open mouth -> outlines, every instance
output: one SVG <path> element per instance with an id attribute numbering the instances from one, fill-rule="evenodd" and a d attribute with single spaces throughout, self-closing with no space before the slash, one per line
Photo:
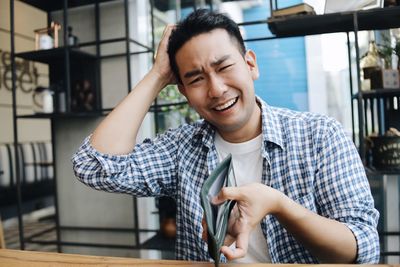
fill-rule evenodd
<path id="1" fill-rule="evenodd" d="M 235 97 L 237 98 L 234 98 L 222 104 L 215 107 L 214 110 L 219 111 L 219 112 L 227 110 L 234 106 L 237 102 L 239 97 Z"/>

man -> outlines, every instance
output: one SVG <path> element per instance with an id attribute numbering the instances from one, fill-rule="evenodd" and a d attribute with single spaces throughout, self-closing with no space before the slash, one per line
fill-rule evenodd
<path id="1" fill-rule="evenodd" d="M 195 260 L 209 260 L 206 242 L 202 238 L 203 228 L 202 224 L 203 214 L 199 197 L 202 184 L 221 159 L 229 153 L 233 153 L 233 165 L 239 187 L 223 189 L 214 201 L 217 205 L 228 199 L 234 199 L 238 202 L 231 215 L 225 245 L 221 250 L 228 260 L 244 259 L 249 262 L 286 262 L 309 263 L 321 262 L 362 263 L 374 263 L 379 261 L 379 245 L 376 227 L 379 215 L 373 206 L 373 201 L 363 167 L 353 143 L 346 137 L 341 126 L 334 120 L 323 116 L 271 107 L 255 96 L 254 81 L 259 75 L 255 52 L 246 51 L 237 25 L 227 17 L 204 10 L 197 10 L 176 26 L 167 27 L 160 45 L 154 66 L 125 99 L 108 115 L 91 136 L 87 138 L 73 159 L 75 173 L 80 181 L 98 190 L 127 193 L 139 196 L 173 196 L 177 203 L 177 230 L 176 255 L 178 259 Z M 203 119 L 191 125 L 184 125 L 168 131 L 152 140 L 148 139 L 140 144 L 135 144 L 136 135 L 143 119 L 151 104 L 163 87 L 176 79 L 180 91 Z"/>

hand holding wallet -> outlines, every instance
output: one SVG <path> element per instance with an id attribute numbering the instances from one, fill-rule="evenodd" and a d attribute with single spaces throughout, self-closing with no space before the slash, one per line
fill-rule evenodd
<path id="1" fill-rule="evenodd" d="M 212 203 L 212 199 L 218 194 L 223 187 L 229 187 L 236 186 L 236 181 L 233 169 L 231 153 L 226 158 L 217 165 L 203 185 L 201 191 L 201 202 L 205 215 L 207 226 L 207 236 L 208 248 L 211 258 L 214 259 L 215 266 L 219 266 L 220 256 L 220 249 L 224 243 L 225 238 L 228 225 L 228 221 L 230 213 L 236 201 L 232 200 L 225 201 L 222 204 L 216 205 Z"/>

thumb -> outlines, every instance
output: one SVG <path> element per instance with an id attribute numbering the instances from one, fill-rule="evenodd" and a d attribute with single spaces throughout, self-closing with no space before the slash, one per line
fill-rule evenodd
<path id="1" fill-rule="evenodd" d="M 223 188 L 222 188 L 218 195 L 213 198 L 212 201 L 213 204 L 218 205 L 222 203 L 227 200 L 240 200 L 240 192 L 239 188 L 235 187 L 225 187 Z"/>

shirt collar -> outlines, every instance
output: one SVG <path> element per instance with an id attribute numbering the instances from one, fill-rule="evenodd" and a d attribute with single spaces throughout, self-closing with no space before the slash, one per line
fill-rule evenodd
<path id="1" fill-rule="evenodd" d="M 257 96 L 256 99 L 258 103 L 259 103 L 261 107 L 262 125 L 263 141 L 265 145 L 268 143 L 273 143 L 280 147 L 280 148 L 284 149 L 283 131 L 280 119 L 278 114 L 276 114 L 276 110 L 271 107 L 265 102 Z"/>
<path id="2" fill-rule="evenodd" d="M 210 149 L 212 147 L 213 143 L 213 139 L 215 132 L 215 128 L 209 123 L 203 119 L 197 122 L 197 126 L 195 129 L 192 140 L 192 144 L 195 145 L 202 144 Z"/>
<path id="3" fill-rule="evenodd" d="M 256 95 L 256 100 L 259 104 L 261 108 L 262 124 L 263 142 L 264 144 L 263 149 L 263 153 L 266 153 L 265 148 L 268 143 L 274 143 L 284 150 L 284 144 L 282 136 L 282 132 L 281 123 L 278 116 L 272 108 L 265 102 L 260 98 Z M 209 148 L 211 148 L 213 144 L 213 140 L 215 132 L 215 128 L 205 120 L 200 120 L 198 123 L 193 135 L 192 144 L 198 144 L 200 143 Z"/>

